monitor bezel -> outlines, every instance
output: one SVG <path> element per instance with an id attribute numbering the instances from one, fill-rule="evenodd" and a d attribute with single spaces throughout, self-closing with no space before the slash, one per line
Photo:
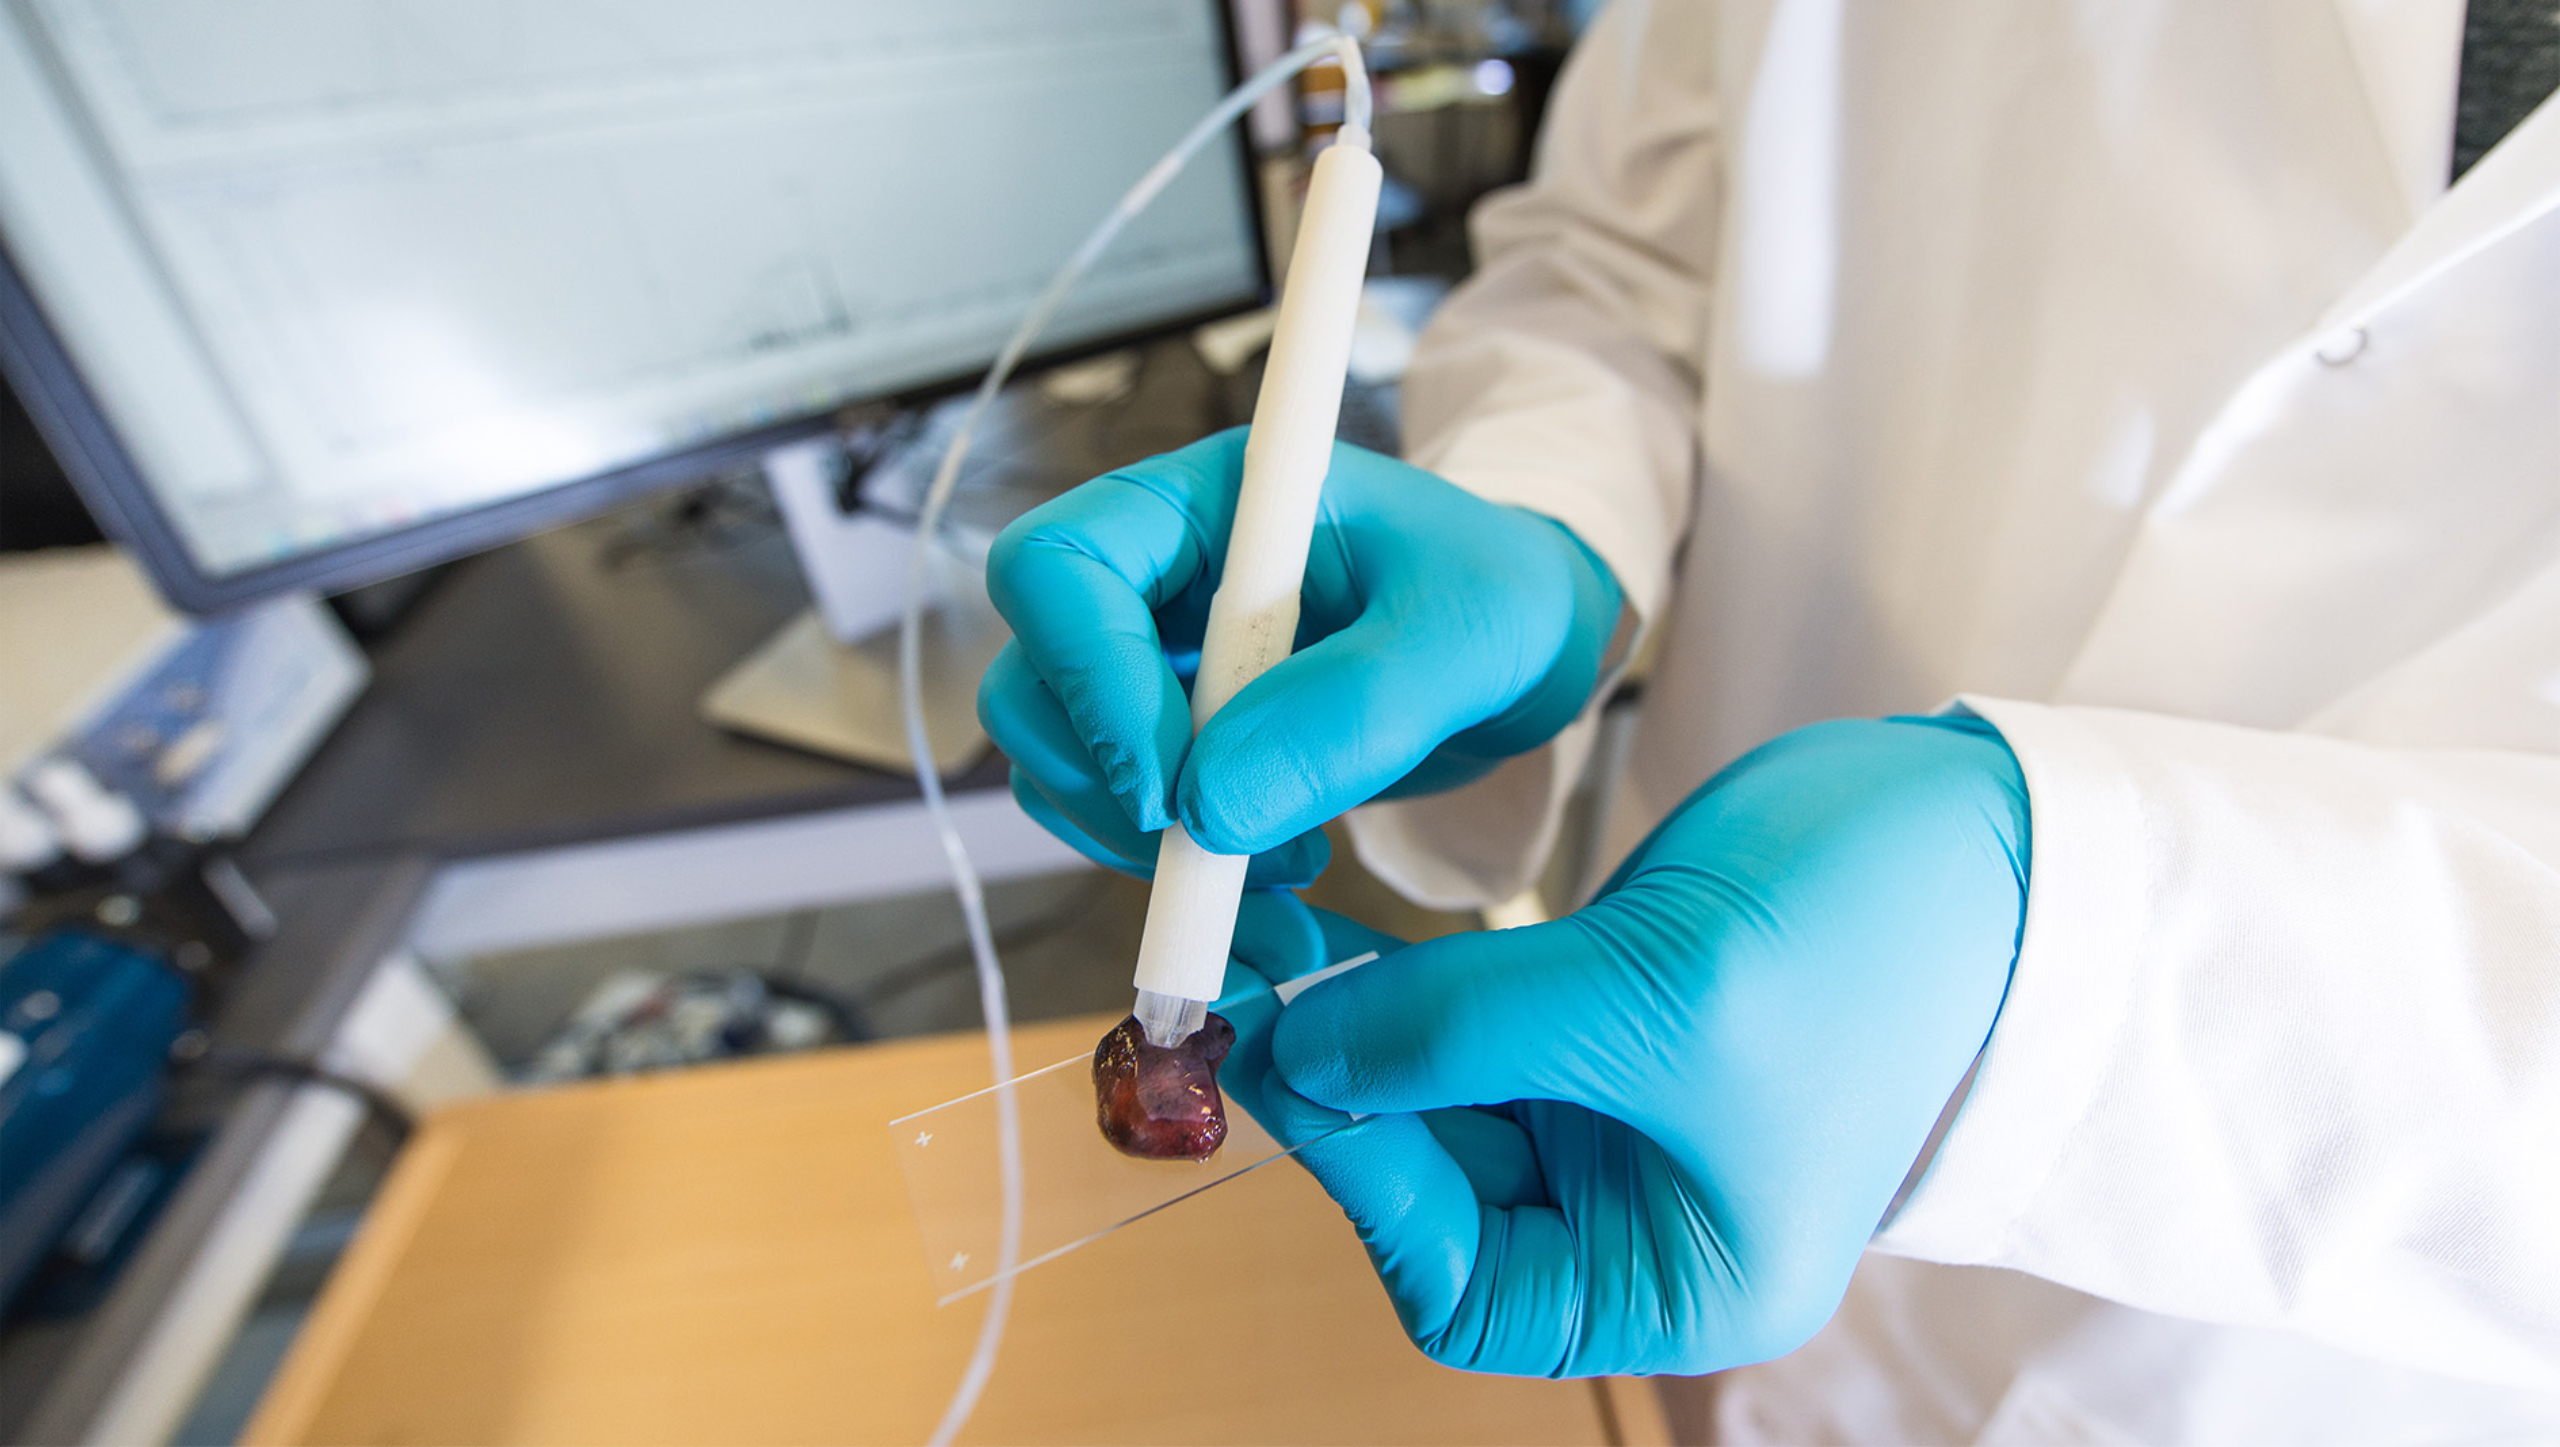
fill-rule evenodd
<path id="1" fill-rule="evenodd" d="M 444 563 L 596 515 L 635 497 L 693 482 L 753 461 L 777 446 L 825 433 L 847 408 L 868 404 L 923 405 L 979 384 L 983 366 L 729 434 L 534 491 L 354 538 L 234 572 L 210 573 L 199 564 L 82 373 L 4 241 L 0 238 L 0 368 L 103 532 L 129 552 L 171 605 L 196 616 L 222 614 L 280 594 L 340 592 Z M 1248 114 L 1229 127 L 1254 242 L 1255 275 L 1249 291 L 1235 301 L 1034 353 L 1022 363 L 1026 372 L 1161 339 L 1268 304 L 1274 294 L 1272 256 Z M 1242 74 L 1239 38 L 1226 0 L 1205 0 L 1217 17 L 1230 88 Z"/>

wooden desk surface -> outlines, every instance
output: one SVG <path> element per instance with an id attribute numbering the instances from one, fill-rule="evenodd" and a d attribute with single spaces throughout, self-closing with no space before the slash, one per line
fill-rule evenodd
<path id="1" fill-rule="evenodd" d="M 958 1378 L 981 1320 L 983 1296 L 938 1310 L 885 1122 L 982 1084 L 986 1059 L 978 1036 L 953 1036 L 485 1099 L 434 1114 L 408 1148 L 246 1432 L 250 1443 L 696 1443 L 923 1442 Z M 1639 1383 L 1562 1383 L 1473 1376 L 1432 1365 L 1405 1341 L 1348 1224 L 1304 1172 L 1284 1164 L 1250 1174 L 1024 1276 L 998 1370 L 964 1442 L 1644 1442 L 1668 1440 L 1651 1392 Z M 1036 1063 L 1084 1049 L 1105 1023 L 1091 1018 L 1024 1029 L 1018 1056 Z M 1147 1363 L 1160 1353 L 1209 1358 L 1216 1369 L 1189 1392 Z"/>

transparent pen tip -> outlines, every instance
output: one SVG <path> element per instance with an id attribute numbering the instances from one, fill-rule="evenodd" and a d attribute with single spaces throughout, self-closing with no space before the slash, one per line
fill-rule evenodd
<path id="1" fill-rule="evenodd" d="M 1206 1020 L 1207 1006 L 1204 1002 L 1139 988 L 1133 1013 L 1149 1043 L 1162 1048 L 1174 1048 L 1202 1028 Z"/>

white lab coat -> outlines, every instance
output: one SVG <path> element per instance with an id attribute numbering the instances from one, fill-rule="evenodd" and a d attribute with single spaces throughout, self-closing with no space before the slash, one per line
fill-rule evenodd
<path id="1" fill-rule="evenodd" d="M 2560 105 L 2547 105 L 2447 193 L 2461 0 L 1620 0 L 1584 41 L 1552 108 L 1535 181 L 1478 213 L 1479 271 L 1428 332 L 1406 389 L 1408 455 L 1468 488 L 1559 517 L 1609 561 L 1660 647 L 1627 784 L 1621 844 L 1748 746 L 1810 720 L 1966 703 L 2002 729 L 2030 786 L 2033 872 L 2023 947 L 2000 1019 L 1941 1147 L 1829 1329 L 1794 1357 L 1729 1377 L 1720 1421 L 1743 1440 L 2560 1440 Z M 1453 795 L 1362 810 L 1352 826 L 1364 862 L 1414 895 L 1449 905 L 1505 897 L 1528 879 L 1589 729 Z"/>

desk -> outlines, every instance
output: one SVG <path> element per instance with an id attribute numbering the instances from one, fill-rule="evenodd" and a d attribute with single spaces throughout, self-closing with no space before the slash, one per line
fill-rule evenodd
<path id="1" fill-rule="evenodd" d="M 937 1310 L 884 1122 L 983 1081 L 983 1040 L 968 1034 L 461 1103 L 435 1114 L 407 1150 L 246 1433 L 252 1443 L 503 1442 L 920 1442 L 928 1435 L 969 1353 L 984 1298 Z M 1405 1341 L 1348 1224 L 1303 1171 L 1284 1164 L 1253 1173 L 1022 1277 L 1003 1356 L 964 1442 L 1666 1442 L 1650 1391 L 1639 1384 L 1522 1380 L 1465 1374 L 1432 1365 Z M 1217 1374 L 1188 1398 L 1129 1362 L 1150 1338 L 1215 1359 Z M 1021 1031 L 1022 1059 L 1054 1059 L 1082 1048 L 1107 1022 L 1086 1018 Z M 1168 1263 L 1176 1255 L 1209 1268 L 1196 1284 Z M 1143 1382 L 1135 1404 L 1119 1389 L 1133 1374 Z"/>

